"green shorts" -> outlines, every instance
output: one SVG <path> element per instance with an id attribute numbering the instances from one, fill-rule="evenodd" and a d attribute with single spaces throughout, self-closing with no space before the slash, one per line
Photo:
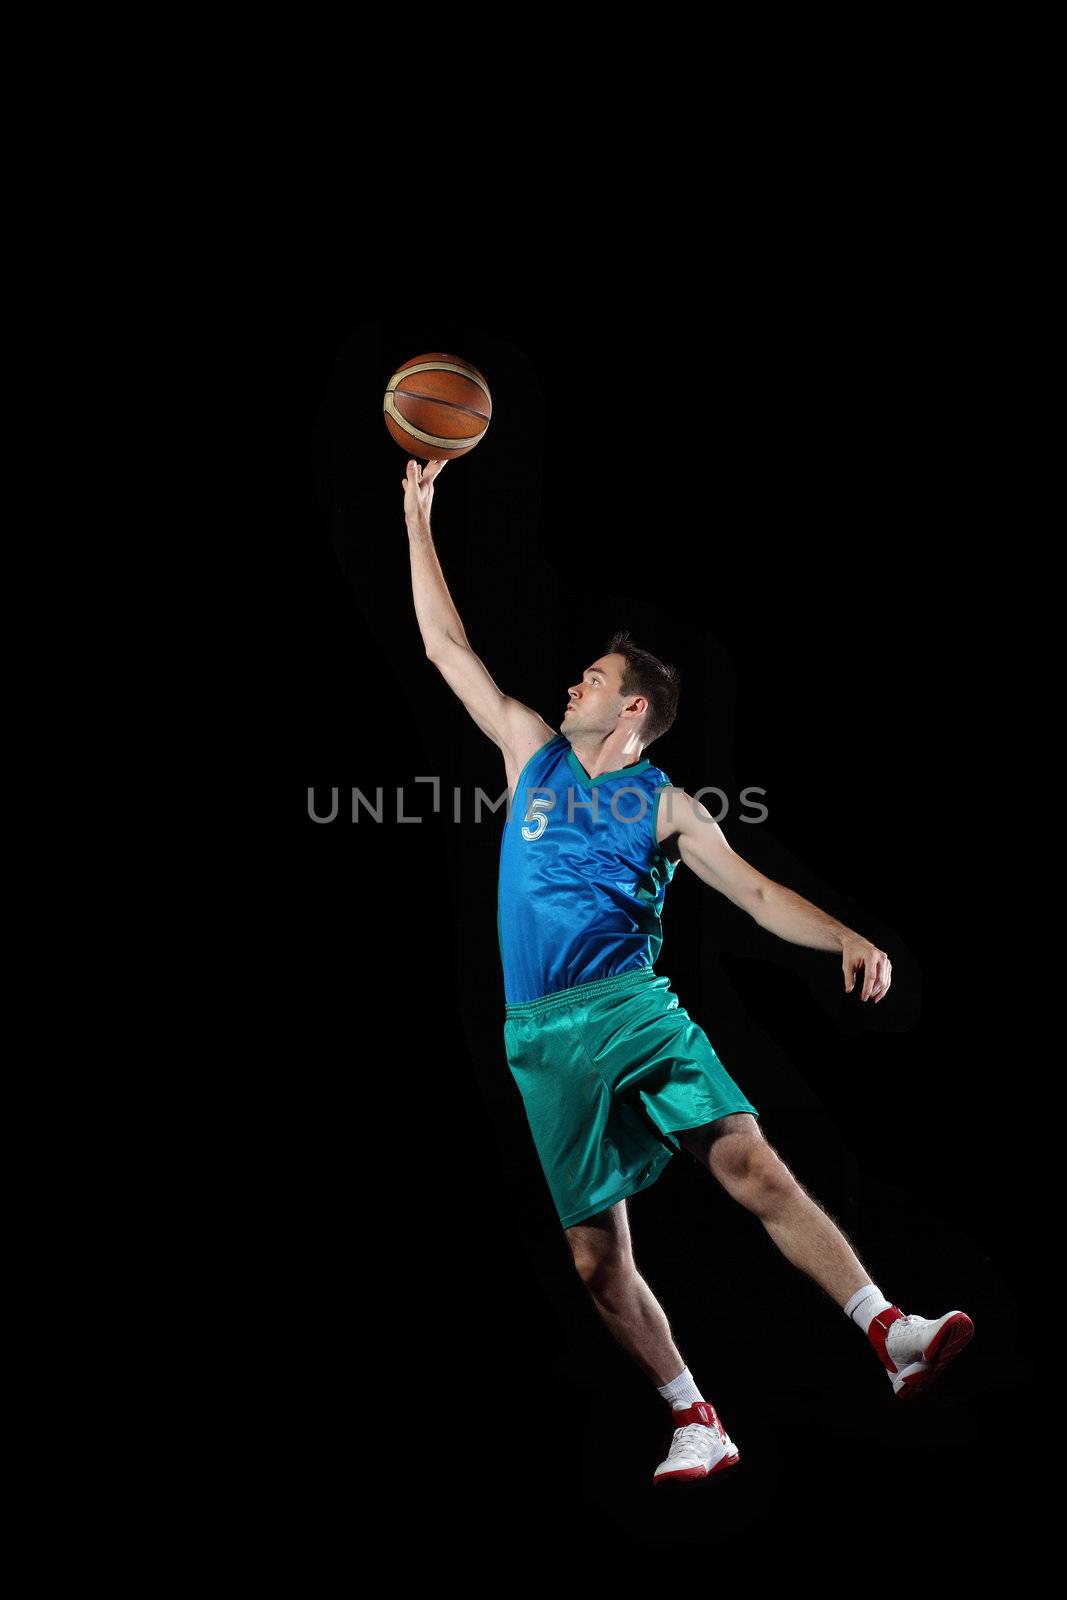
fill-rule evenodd
<path id="1" fill-rule="evenodd" d="M 522 1096 L 534 1142 L 562 1227 L 582 1222 L 652 1184 L 681 1144 L 671 1135 L 739 1111 L 760 1115 L 728 1074 L 704 1032 L 680 1005 L 666 978 L 646 967 L 612 978 L 587 983 L 527 1003 L 506 1003 L 504 1033 L 508 1064 Z"/>

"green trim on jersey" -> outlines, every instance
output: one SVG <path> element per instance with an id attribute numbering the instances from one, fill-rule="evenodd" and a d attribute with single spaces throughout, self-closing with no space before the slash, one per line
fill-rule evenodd
<path id="1" fill-rule="evenodd" d="M 657 839 L 657 824 L 659 804 L 666 787 L 674 787 L 674 785 L 665 785 L 656 790 L 652 811 L 652 841 L 654 850 L 661 856 L 665 854 L 663 846 Z"/>
<path id="2" fill-rule="evenodd" d="M 568 762 L 575 775 L 587 786 L 594 786 L 616 776 L 633 774 L 646 769 L 651 765 L 650 758 L 644 758 L 637 763 L 624 768 L 600 774 L 593 779 L 587 774 L 575 755 L 572 747 L 568 752 Z"/>

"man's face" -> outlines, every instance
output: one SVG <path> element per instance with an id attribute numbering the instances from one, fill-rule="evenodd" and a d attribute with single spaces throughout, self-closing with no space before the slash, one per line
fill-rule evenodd
<path id="1" fill-rule="evenodd" d="M 577 733 L 607 735 L 617 728 L 620 710 L 627 702 L 621 691 L 621 681 L 626 659 L 616 653 L 610 653 L 597 659 L 584 672 L 581 680 L 568 689 L 568 703 L 559 729 L 572 739 Z"/>

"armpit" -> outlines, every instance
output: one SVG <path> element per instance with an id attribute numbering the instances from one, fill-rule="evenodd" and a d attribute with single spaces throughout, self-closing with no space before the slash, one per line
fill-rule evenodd
<path id="1" fill-rule="evenodd" d="M 676 833 L 668 837 L 660 847 L 662 853 L 668 861 L 680 862 L 680 836 Z"/>

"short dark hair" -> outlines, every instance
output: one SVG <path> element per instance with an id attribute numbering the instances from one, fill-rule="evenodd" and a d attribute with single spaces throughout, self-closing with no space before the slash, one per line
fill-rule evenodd
<path id="1" fill-rule="evenodd" d="M 625 695 L 642 694 L 648 701 L 642 744 L 648 746 L 669 730 L 676 718 L 680 691 L 681 675 L 675 666 L 666 664 L 651 653 L 639 647 L 627 630 L 619 630 L 612 635 L 603 653 L 620 653 L 627 662 L 622 675 L 621 692 Z"/>

